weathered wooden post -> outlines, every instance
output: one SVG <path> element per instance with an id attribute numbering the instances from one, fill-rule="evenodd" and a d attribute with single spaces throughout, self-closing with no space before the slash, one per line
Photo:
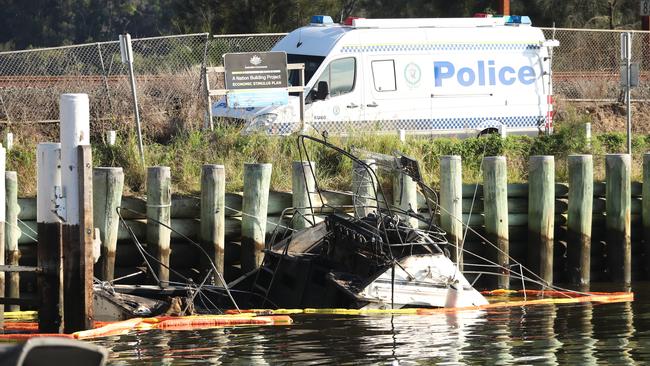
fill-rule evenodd
<path id="1" fill-rule="evenodd" d="M 169 167 L 161 166 L 147 167 L 147 180 L 146 184 L 147 190 L 147 243 L 149 252 L 158 261 L 152 265 L 160 287 L 166 287 L 169 283 L 169 270 L 171 250 L 170 248 L 171 232 L 169 228 L 171 225 L 171 172 Z"/>
<path id="2" fill-rule="evenodd" d="M 568 158 L 569 182 L 568 205 L 568 219 L 567 223 L 568 235 L 568 243 L 567 252 L 570 276 L 573 282 L 578 284 L 587 289 L 590 283 L 592 218 L 593 206 L 593 160 L 591 155 L 570 155 Z"/>
<path id="3" fill-rule="evenodd" d="M 528 265 L 533 269 L 548 286 L 553 284 L 553 257 L 555 206 L 555 165 L 553 156 L 531 156 L 529 160 L 528 224 L 529 240 L 528 244 L 536 249 L 528 251 L 529 255 Z"/>
<path id="4" fill-rule="evenodd" d="M 310 226 L 316 221 L 312 210 L 320 205 L 315 201 L 316 197 L 314 193 L 316 189 L 315 176 L 315 163 L 306 161 L 294 161 L 292 165 L 292 203 L 294 208 L 294 217 L 292 221 L 294 229 L 299 230 Z"/>
<path id="5" fill-rule="evenodd" d="M 442 229 L 447 232 L 447 238 L 453 247 L 451 251 L 452 258 L 457 264 L 461 271 L 463 267 L 463 255 L 461 246 L 463 234 L 462 215 L 462 161 L 460 156 L 453 155 L 451 156 L 442 156 L 440 162 L 440 202 L 441 210 L 440 217 Z"/>
<path id="6" fill-rule="evenodd" d="M 5 174 L 6 196 L 6 220 L 5 231 L 6 257 L 9 265 L 19 265 L 20 253 L 18 246 L 18 240 L 20 232 L 18 228 L 18 218 L 19 208 L 17 200 L 18 185 L 17 178 L 17 173 L 14 171 L 7 171 Z M 7 297 L 12 298 L 20 298 L 19 286 L 20 280 L 19 272 L 10 272 L 6 281 L 7 286 L 6 291 Z M 17 305 L 8 305 L 8 311 L 19 311 L 20 307 Z"/>
<path id="7" fill-rule="evenodd" d="M 92 247 L 94 230 L 92 220 L 92 160 L 89 142 L 89 102 L 87 94 L 63 94 L 60 101 L 61 177 L 63 197 L 65 206 L 58 211 L 64 222 L 62 230 L 64 289 L 64 331 L 69 333 L 93 327 L 92 307 L 93 255 Z"/>
<path id="8" fill-rule="evenodd" d="M 506 158 L 503 156 L 495 156 L 493 157 L 484 157 L 483 162 L 484 196 L 484 216 L 486 232 L 491 243 L 497 246 L 497 249 L 489 248 L 489 250 L 496 252 L 496 256 L 491 259 L 499 266 L 498 270 L 499 274 L 497 282 L 497 287 L 506 289 L 509 288 L 509 245 L 508 222 L 507 189 L 507 169 Z"/>
<path id="9" fill-rule="evenodd" d="M 269 191 L 272 168 L 272 164 L 258 164 L 248 163 L 244 165 L 244 187 L 242 209 L 242 234 L 241 257 L 241 265 L 243 273 L 247 273 L 259 267 L 263 259 L 263 250 L 265 246 L 265 239 Z"/>
<path id="10" fill-rule="evenodd" d="M 0 178 L 0 245 L 0 265 L 5 265 L 5 233 L 6 211 L 6 199 L 5 180 Z M 5 176 L 6 158 L 6 152 L 5 148 L 0 146 L 0 177 Z M 0 294 L 5 295 L 5 273 L 0 270 Z M 0 305 L 0 324 L 4 324 L 4 311 L 5 307 L 4 305 Z"/>
<path id="11" fill-rule="evenodd" d="M 643 174 L 642 197 L 642 209 L 643 231 L 645 261 L 643 265 L 646 275 L 650 274 L 650 153 L 645 153 L 643 157 Z"/>
<path id="12" fill-rule="evenodd" d="M 376 195 L 377 183 L 375 180 L 374 175 L 369 172 L 364 165 L 353 162 L 352 183 L 353 204 L 355 207 L 355 216 L 359 218 L 365 217 L 371 212 L 376 211 L 378 203 Z M 376 167 L 376 163 L 374 159 L 363 159 L 363 163 L 370 167 L 370 170 L 374 171 Z"/>
<path id="13" fill-rule="evenodd" d="M 95 227 L 99 228 L 101 243 L 101 254 L 98 262 L 95 268 L 95 272 L 98 278 L 105 281 L 112 281 L 114 278 L 114 271 L 117 242 L 117 238 L 119 226 L 119 217 L 116 209 L 121 206 L 122 193 L 124 182 L 124 175 L 122 167 L 98 167 L 93 170 L 93 219 Z"/>
<path id="14" fill-rule="evenodd" d="M 629 154 L 606 154 L 606 215 L 607 237 L 607 254 L 609 267 L 613 281 L 621 281 L 625 286 L 629 286 L 631 282 L 631 179 L 631 159 Z"/>
<path id="15" fill-rule="evenodd" d="M 223 165 L 215 165 L 207 164 L 202 166 L 201 179 L 201 201 L 200 222 L 201 242 L 204 249 L 208 254 L 220 275 L 223 276 L 224 272 L 225 234 L 225 169 Z M 202 270 L 206 273 L 212 268 L 203 255 L 202 258 Z M 217 274 L 213 274 L 218 278 Z"/>
<path id="16" fill-rule="evenodd" d="M 61 172 L 61 151 L 59 143 L 40 143 L 37 147 L 37 229 L 38 233 L 37 256 L 38 265 L 42 270 L 37 277 L 38 289 L 40 302 L 38 311 L 39 333 L 63 333 L 63 298 L 62 225 L 56 209 L 62 207 Z"/>
<path id="17" fill-rule="evenodd" d="M 417 185 L 415 181 L 407 175 L 402 173 L 397 173 L 393 178 L 393 205 L 401 210 L 406 212 L 410 210 L 417 214 L 418 209 L 417 200 Z M 406 215 L 401 215 L 412 227 L 417 228 L 419 224 L 419 220 L 410 216 L 405 214 Z"/>

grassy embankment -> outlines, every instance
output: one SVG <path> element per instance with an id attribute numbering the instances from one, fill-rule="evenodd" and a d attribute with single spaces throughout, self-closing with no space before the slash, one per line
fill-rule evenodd
<path id="1" fill-rule="evenodd" d="M 509 169 L 508 176 L 509 182 L 526 182 L 528 158 L 532 155 L 554 155 L 556 159 L 556 181 L 568 181 L 566 158 L 571 153 L 594 153 L 595 180 L 604 180 L 604 154 L 625 152 L 625 135 L 620 133 L 595 134 L 590 147 L 584 139 L 584 117 L 569 116 L 557 127 L 554 135 L 535 138 L 523 136 L 510 136 L 503 140 L 496 136 L 469 139 L 427 138 L 409 138 L 403 143 L 394 135 L 377 136 L 361 134 L 347 138 L 331 137 L 330 141 L 338 146 L 348 149 L 352 147 L 389 154 L 395 151 L 400 151 L 419 160 L 426 180 L 435 186 L 439 181 L 439 158 L 443 155 L 457 154 L 463 157 L 463 178 L 466 183 L 481 181 L 480 164 L 482 156 L 507 155 Z M 264 162 L 273 164 L 272 190 L 291 190 L 291 161 L 299 159 L 296 137 L 282 138 L 261 135 L 241 136 L 237 128 L 219 128 L 213 132 L 190 131 L 177 134 L 164 143 L 148 141 L 145 146 L 147 165 L 165 165 L 171 167 L 174 192 L 191 194 L 199 191 L 201 166 L 206 162 L 226 165 L 227 191 L 242 190 L 244 162 Z M 93 157 L 95 166 L 122 166 L 125 171 L 125 194 L 144 194 L 145 173 L 139 161 L 135 137 L 124 134 L 118 137 L 118 145 L 110 147 L 99 141 L 93 141 Z M 333 189 L 347 189 L 350 185 L 351 161 L 336 156 L 333 152 L 322 148 L 312 148 L 311 159 L 315 160 L 321 185 Z M 19 171 L 20 196 L 35 196 L 36 185 L 35 174 L 35 142 L 31 143 L 24 139 L 8 155 L 7 169 Z M 650 149 L 650 135 L 636 135 L 633 139 L 633 180 L 641 180 L 642 155 Z"/>

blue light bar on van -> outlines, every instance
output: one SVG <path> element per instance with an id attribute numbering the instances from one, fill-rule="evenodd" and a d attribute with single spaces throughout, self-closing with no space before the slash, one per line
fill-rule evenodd
<path id="1" fill-rule="evenodd" d="M 511 25 L 518 24 L 531 25 L 532 23 L 529 17 L 527 16 L 512 15 L 508 16 L 505 16 L 505 24 L 509 24 Z"/>
<path id="2" fill-rule="evenodd" d="M 333 20 L 330 16 L 324 15 L 312 15 L 310 23 L 313 24 L 323 24 L 321 25 L 329 24 L 333 24 Z"/>

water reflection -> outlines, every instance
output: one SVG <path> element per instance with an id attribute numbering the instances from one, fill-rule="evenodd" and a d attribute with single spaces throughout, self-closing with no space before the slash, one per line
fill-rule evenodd
<path id="1" fill-rule="evenodd" d="M 251 364 L 260 365 L 284 363 L 309 364 L 378 364 L 401 365 L 424 364 L 461 365 L 485 364 L 496 365 L 526 364 L 545 365 L 650 364 L 650 303 L 640 291 L 635 303 L 546 305 L 420 316 L 397 315 L 390 316 L 296 315 L 292 326 L 254 327 L 165 332 L 152 331 L 102 339 L 97 342 L 111 349 L 111 365 L 157 364 Z"/>
<path id="2" fill-rule="evenodd" d="M 597 363 L 598 359 L 594 353 L 596 342 L 594 335 L 592 319 L 593 319 L 593 305 L 590 303 L 586 303 L 581 306 L 569 307 L 559 307 L 556 325 L 556 331 L 559 338 L 564 344 L 563 349 L 559 352 L 558 359 L 559 364 L 568 365 L 593 365 Z"/>

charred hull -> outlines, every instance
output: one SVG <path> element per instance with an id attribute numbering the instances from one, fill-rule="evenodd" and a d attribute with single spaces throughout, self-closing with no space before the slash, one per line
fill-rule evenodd
<path id="1" fill-rule="evenodd" d="M 249 275 L 255 279 L 241 290 L 251 292 L 247 302 L 250 307 L 306 308 L 311 307 L 373 308 L 473 306 L 487 303 L 483 297 L 474 289 L 436 243 L 443 237 L 441 232 L 414 229 L 397 217 L 371 214 L 361 220 L 344 214 L 330 214 L 324 222 L 303 230 L 283 240 L 265 252 L 264 262 L 257 272 Z"/>

